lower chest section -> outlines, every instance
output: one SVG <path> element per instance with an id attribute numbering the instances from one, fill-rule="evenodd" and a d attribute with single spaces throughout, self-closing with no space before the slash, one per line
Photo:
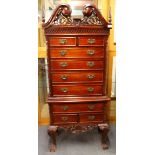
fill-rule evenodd
<path id="1" fill-rule="evenodd" d="M 65 103 L 61 104 L 54 104 L 50 105 L 50 109 L 51 117 L 52 124 L 58 125 L 63 124 L 74 124 L 78 123 L 82 124 L 99 123 L 105 122 L 105 111 L 104 104 L 102 103 Z"/>

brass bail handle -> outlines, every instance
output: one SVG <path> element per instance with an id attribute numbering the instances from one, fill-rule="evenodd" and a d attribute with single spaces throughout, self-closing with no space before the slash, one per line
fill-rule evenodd
<path id="1" fill-rule="evenodd" d="M 89 110 L 93 110 L 95 107 L 95 105 L 88 105 Z"/>
<path id="2" fill-rule="evenodd" d="M 62 121 L 67 121 L 68 119 L 68 117 L 66 116 L 62 117 L 61 116 Z"/>
<path id="3" fill-rule="evenodd" d="M 93 87 L 89 87 L 87 88 L 88 92 L 93 92 L 94 90 L 94 88 Z"/>
<path id="4" fill-rule="evenodd" d="M 93 74 L 89 74 L 87 75 L 88 79 L 92 80 L 90 79 L 94 79 L 95 75 Z"/>
<path id="5" fill-rule="evenodd" d="M 93 56 L 95 53 L 95 51 L 93 50 L 88 50 L 87 53 L 88 55 Z"/>
<path id="6" fill-rule="evenodd" d="M 63 67 L 67 67 L 68 66 L 67 62 L 60 62 L 60 66 Z"/>
<path id="7" fill-rule="evenodd" d="M 88 44 L 94 44 L 96 40 L 94 39 L 88 39 Z"/>
<path id="8" fill-rule="evenodd" d="M 61 92 L 66 93 L 68 92 L 68 88 L 61 88 Z"/>
<path id="9" fill-rule="evenodd" d="M 96 64 L 92 61 L 88 61 L 90 62 L 87 62 L 87 66 L 90 67 L 92 67 Z"/>
<path id="10" fill-rule="evenodd" d="M 94 120 L 95 118 L 95 116 L 93 114 L 92 116 L 88 116 L 89 121 L 90 120 Z"/>
<path id="11" fill-rule="evenodd" d="M 66 105 L 61 108 L 65 111 L 69 109 L 70 108 Z"/>
<path id="12" fill-rule="evenodd" d="M 65 50 L 61 50 L 60 53 L 61 56 L 65 56 L 67 53 L 67 51 Z"/>
<path id="13" fill-rule="evenodd" d="M 67 43 L 67 39 L 61 39 L 60 38 L 59 43 L 63 45 Z"/>
<path id="14" fill-rule="evenodd" d="M 61 75 L 61 79 L 63 80 L 67 80 L 68 76 L 67 78 L 67 75 Z"/>

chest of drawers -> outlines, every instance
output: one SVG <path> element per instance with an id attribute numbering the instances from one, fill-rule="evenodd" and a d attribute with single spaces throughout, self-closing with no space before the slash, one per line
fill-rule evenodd
<path id="1" fill-rule="evenodd" d="M 55 151 L 56 147 L 56 134 L 59 128 L 63 128 L 71 131 L 74 133 L 87 131 L 97 126 L 101 132 L 102 136 L 102 143 L 103 149 L 108 148 L 107 139 L 107 134 L 109 129 L 106 106 L 110 99 L 107 95 L 107 49 L 107 40 L 109 35 L 109 31 L 108 24 L 102 16 L 95 6 L 89 5 L 84 6 L 83 12 L 84 16 L 82 20 L 73 20 L 71 17 L 71 10 L 69 5 L 59 5 L 56 9 L 51 17 L 48 22 L 43 24 L 46 39 L 47 43 L 48 65 L 49 83 L 49 95 L 47 101 L 49 105 L 50 120 L 50 124 L 48 132 L 52 139 L 51 151 Z"/>

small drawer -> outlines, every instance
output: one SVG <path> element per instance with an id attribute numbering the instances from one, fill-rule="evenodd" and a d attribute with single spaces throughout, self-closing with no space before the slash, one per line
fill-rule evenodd
<path id="1" fill-rule="evenodd" d="M 62 73 L 64 72 L 59 73 L 53 72 L 55 73 L 51 73 L 51 78 L 53 83 L 74 83 L 79 82 L 77 83 L 82 82 L 80 83 L 87 82 L 102 82 L 103 80 L 103 72 L 101 71 L 91 72 L 85 71 L 87 72 L 72 72 Z"/>
<path id="2" fill-rule="evenodd" d="M 50 57 L 53 58 L 104 58 L 104 48 L 71 48 L 73 49 L 69 48 L 53 48 L 51 49 L 50 50 Z"/>
<path id="3" fill-rule="evenodd" d="M 64 113 L 75 112 L 73 113 L 78 112 L 88 112 L 97 111 L 95 112 L 103 111 L 103 104 L 101 103 L 68 103 L 64 104 L 53 104 L 53 112 L 56 113 Z"/>
<path id="4" fill-rule="evenodd" d="M 104 114 L 102 113 L 95 113 L 87 114 L 84 113 L 79 115 L 80 117 L 80 123 L 84 123 L 93 122 L 103 122 L 104 120 Z"/>
<path id="5" fill-rule="evenodd" d="M 73 123 L 77 123 L 78 119 L 77 118 L 77 114 L 54 114 L 53 116 L 53 120 L 54 124 L 60 124 Z"/>
<path id="6" fill-rule="evenodd" d="M 53 85 L 53 96 L 82 96 L 80 95 L 84 96 L 97 95 L 102 95 L 103 89 L 102 85 Z"/>
<path id="7" fill-rule="evenodd" d="M 81 46 L 105 46 L 106 41 L 105 37 L 100 36 L 102 37 L 98 36 L 91 36 L 89 37 L 78 37 L 78 45 Z"/>
<path id="8" fill-rule="evenodd" d="M 51 66 L 52 70 L 67 70 L 65 69 L 70 70 L 91 70 L 95 69 L 96 70 L 103 70 L 104 62 L 102 61 L 96 61 L 92 60 L 88 61 L 84 60 L 83 61 L 79 60 L 51 60 Z"/>
<path id="9" fill-rule="evenodd" d="M 76 46 L 76 37 L 52 37 L 49 39 L 50 45 L 51 46 Z"/>

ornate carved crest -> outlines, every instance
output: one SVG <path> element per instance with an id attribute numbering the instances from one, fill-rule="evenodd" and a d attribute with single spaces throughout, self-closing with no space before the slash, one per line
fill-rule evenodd
<path id="1" fill-rule="evenodd" d="M 43 21 L 43 25 L 44 29 L 45 29 L 53 25 L 58 25 L 75 26 L 87 26 L 91 25 L 102 26 L 105 28 L 108 28 L 108 22 L 103 18 L 101 14 L 95 6 L 93 5 L 88 4 L 83 7 L 83 17 L 82 19 L 78 19 L 78 23 L 76 20 L 72 19 L 71 14 L 72 11 L 69 5 L 67 4 L 62 4 L 57 7 L 53 13 L 53 14 L 47 22 L 48 23 L 44 23 L 44 19 Z"/>
<path id="2" fill-rule="evenodd" d="M 70 7 L 68 6 L 63 6 L 58 9 L 58 10 L 55 18 L 51 24 L 56 25 L 71 25 L 73 22 L 71 18 L 71 13 L 72 11 Z"/>
<path id="3" fill-rule="evenodd" d="M 83 9 L 83 18 L 81 19 L 72 19 L 71 13 L 72 11 L 69 5 L 67 4 L 61 4 L 63 5 L 59 5 L 54 11 L 49 20 L 48 20 L 45 24 L 43 19 L 43 26 L 45 34 L 66 34 L 64 33 L 73 34 L 71 33 L 77 34 L 92 33 L 105 34 L 109 34 L 109 30 L 111 27 L 112 26 L 111 23 L 108 23 L 101 14 L 95 6 L 89 4 L 84 6 Z M 109 26 L 110 24 L 110 28 Z"/>
<path id="4" fill-rule="evenodd" d="M 83 14 L 84 16 L 82 20 L 81 19 L 81 24 L 84 24 L 89 25 L 87 24 L 94 25 L 103 25 L 103 24 L 97 15 L 97 11 L 99 15 L 99 12 L 94 8 L 96 7 L 89 5 L 85 5 L 87 6 L 84 6 L 83 10 Z"/>
<path id="5" fill-rule="evenodd" d="M 86 132 L 95 128 L 99 126 L 97 124 L 91 125 L 85 125 L 75 124 L 73 125 L 69 125 L 65 126 L 65 124 L 63 127 L 63 125 L 58 128 L 61 128 L 68 132 L 75 133 L 79 133 Z"/>
<path id="6" fill-rule="evenodd" d="M 71 17 L 71 13 L 72 11 L 69 5 L 65 4 L 61 4 L 63 5 L 59 5 L 53 12 L 53 13 L 50 18 L 47 22 L 48 23 L 44 23 L 44 16 L 43 19 L 43 25 L 44 29 L 45 29 L 53 25 L 72 25 L 73 22 Z"/>

